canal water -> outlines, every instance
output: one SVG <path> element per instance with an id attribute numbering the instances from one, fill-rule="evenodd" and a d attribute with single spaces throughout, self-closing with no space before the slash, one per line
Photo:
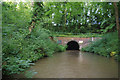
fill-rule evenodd
<path id="1" fill-rule="evenodd" d="M 28 78 L 117 78 L 118 76 L 118 63 L 112 58 L 108 58 L 101 56 L 95 54 L 89 53 L 78 51 L 67 51 L 65 52 L 57 53 L 50 57 L 45 58 L 41 59 L 35 63 L 36 64 L 32 66 L 23 73 L 19 75 L 14 76 L 18 78 L 20 77 L 23 78 L 27 77 Z"/>

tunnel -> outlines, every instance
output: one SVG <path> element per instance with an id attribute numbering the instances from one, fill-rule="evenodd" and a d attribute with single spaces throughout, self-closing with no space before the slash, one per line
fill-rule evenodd
<path id="1" fill-rule="evenodd" d="M 71 41 L 67 43 L 67 47 L 66 50 L 79 50 L 79 44 L 75 41 Z"/>

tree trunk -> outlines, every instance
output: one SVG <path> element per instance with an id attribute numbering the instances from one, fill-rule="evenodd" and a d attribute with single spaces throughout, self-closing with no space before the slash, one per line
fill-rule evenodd
<path id="1" fill-rule="evenodd" d="M 119 21 L 118 8 L 116 2 L 112 3 L 114 4 L 115 11 L 116 23 L 118 34 L 118 44 L 119 46 L 120 44 L 120 28 Z M 119 53 L 118 58 L 119 60 L 120 56 L 120 47 L 118 46 L 118 55 Z M 119 75 L 119 77 L 120 77 L 120 76 Z"/>
<path id="2" fill-rule="evenodd" d="M 113 2 L 115 10 L 116 23 L 118 33 L 118 37 L 120 41 L 120 30 L 119 19 L 118 8 L 116 2 Z"/>

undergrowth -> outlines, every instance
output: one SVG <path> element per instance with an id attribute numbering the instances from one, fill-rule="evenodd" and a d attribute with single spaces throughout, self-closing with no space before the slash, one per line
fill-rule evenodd
<path id="1" fill-rule="evenodd" d="M 36 22 L 35 27 L 32 31 L 33 32 L 29 32 L 29 28 L 31 25 L 30 21 L 31 23 L 33 16 L 30 6 L 27 5 L 27 3 L 24 3 L 23 5 L 22 1 L 19 5 L 17 4 L 13 4 L 12 2 L 8 3 L 4 2 L 2 5 L 2 25 L 2 75 L 5 75 L 18 74 L 22 72 L 31 65 L 38 60 L 44 57 L 52 56 L 54 52 L 63 51 L 65 50 L 65 47 L 57 44 L 57 43 L 54 42 L 48 37 L 52 35 L 50 35 L 50 31 L 43 28 L 43 23 L 42 21 Z M 19 10 L 18 8 L 15 8 L 19 6 Z"/>
<path id="2" fill-rule="evenodd" d="M 100 39 L 91 43 L 91 44 L 84 48 L 82 48 L 82 52 L 83 51 L 94 53 L 102 56 L 109 57 L 110 57 L 114 56 L 116 60 L 120 61 L 120 58 L 118 56 L 119 51 L 118 53 L 119 50 L 118 49 L 119 46 L 118 41 L 118 37 L 117 32 L 111 32 L 113 33 L 108 33 L 103 36 L 102 39 Z"/>
<path id="3" fill-rule="evenodd" d="M 21 29 L 16 32 L 10 32 L 12 33 L 7 32 L 6 33 L 4 29 L 3 36 L 3 60 L 2 58 L 3 62 L 3 67 L 2 65 L 3 71 L 3 75 L 18 74 L 23 71 L 27 68 L 30 67 L 31 63 L 33 63 L 40 59 L 41 58 L 49 56 L 51 56 L 56 52 L 60 52 L 65 50 L 65 47 L 54 42 L 50 39 L 49 38 L 50 35 L 46 32 L 48 31 L 42 28 L 38 28 L 40 27 L 38 25 L 37 27 L 33 29 L 33 30 L 29 35 L 29 30 L 27 33 L 27 30 L 21 30 Z"/>

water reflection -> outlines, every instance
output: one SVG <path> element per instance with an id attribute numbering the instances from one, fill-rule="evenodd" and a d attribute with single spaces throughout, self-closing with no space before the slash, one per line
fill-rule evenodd
<path id="1" fill-rule="evenodd" d="M 28 71 L 35 70 L 37 74 L 34 75 L 33 78 L 117 78 L 118 76 L 118 65 L 116 61 L 112 59 L 97 55 L 90 53 L 86 53 L 78 51 L 67 51 L 65 52 L 53 54 L 55 55 L 52 57 L 50 57 L 42 59 L 35 63 L 35 66 L 33 66 L 26 71 Z M 21 77 L 23 76 L 18 76 Z M 23 75 L 25 75 L 24 73 Z M 16 77 L 18 77 L 17 75 Z"/>
<path id="2" fill-rule="evenodd" d="M 79 52 L 79 58 L 78 58 L 80 62 L 83 62 L 83 59 L 82 52 Z"/>

